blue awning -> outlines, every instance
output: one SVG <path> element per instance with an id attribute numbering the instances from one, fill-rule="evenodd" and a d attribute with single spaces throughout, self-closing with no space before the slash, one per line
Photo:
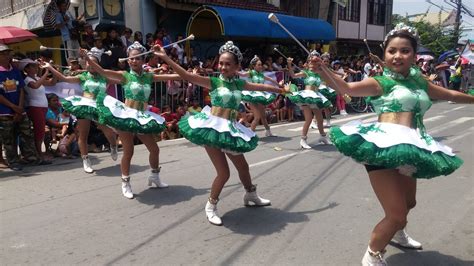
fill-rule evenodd
<path id="1" fill-rule="evenodd" d="M 221 36 L 232 37 L 267 38 L 272 39 L 286 39 L 291 37 L 279 26 L 268 19 L 269 13 L 257 11 L 215 6 L 208 6 L 204 5 L 193 12 L 188 22 L 187 29 L 188 35 L 192 33 L 199 37 L 195 32 L 207 31 L 206 37 L 211 35 L 211 31 L 219 30 Z M 331 41 L 335 39 L 335 32 L 331 24 L 323 20 L 300 17 L 278 14 L 276 14 L 280 22 L 297 38 L 301 40 L 324 41 Z M 212 26 L 212 20 L 217 20 L 219 26 Z"/>

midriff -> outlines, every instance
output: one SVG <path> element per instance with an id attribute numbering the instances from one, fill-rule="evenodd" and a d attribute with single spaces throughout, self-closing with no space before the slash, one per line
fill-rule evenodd
<path id="1" fill-rule="evenodd" d="M 378 122 L 389 123 L 398 124 L 413 128 L 414 128 L 413 119 L 413 113 L 411 112 L 386 112 L 388 113 L 383 113 L 379 115 L 378 120 Z"/>
<path id="2" fill-rule="evenodd" d="M 128 107 L 138 110 L 142 111 L 147 110 L 147 108 L 148 104 L 140 101 L 130 99 L 126 99 L 125 101 L 125 105 Z"/>

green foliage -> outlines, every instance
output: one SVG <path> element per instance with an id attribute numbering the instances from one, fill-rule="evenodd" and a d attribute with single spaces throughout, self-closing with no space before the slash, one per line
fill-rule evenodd
<path id="1" fill-rule="evenodd" d="M 421 42 L 422 45 L 430 50 L 437 56 L 446 51 L 455 48 L 457 43 L 458 37 L 453 29 L 446 29 L 440 25 L 440 23 L 434 25 L 426 22 L 422 20 L 417 22 L 411 21 L 407 18 L 399 15 L 393 15 L 392 19 L 393 27 L 398 23 L 402 22 L 417 29 L 420 36 Z M 462 28 L 460 31 L 462 32 Z"/>

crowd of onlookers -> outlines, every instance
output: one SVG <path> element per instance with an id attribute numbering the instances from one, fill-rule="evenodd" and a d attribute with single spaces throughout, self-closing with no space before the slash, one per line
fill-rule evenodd
<path id="1" fill-rule="evenodd" d="M 54 86 L 57 81 L 46 71 L 38 68 L 38 61 L 51 62 L 52 57 L 51 50 L 41 51 L 36 61 L 31 59 L 20 53 L 15 54 L 5 45 L 0 45 L 0 122 L 2 134 L 0 138 L 8 163 L 0 155 L 0 168 L 9 167 L 18 171 L 22 164 L 50 164 L 52 157 L 74 158 L 79 156 L 75 118 L 62 109 L 57 94 L 46 94 L 44 86 Z M 127 61 L 121 62 L 117 58 L 126 57 L 126 48 L 135 41 L 140 43 L 148 49 L 157 44 L 164 46 L 183 38 L 183 34 L 172 38 L 163 27 L 153 34 L 149 33 L 144 36 L 140 31 L 109 29 L 104 37 L 93 30 L 91 25 L 83 22 L 80 17 L 75 19 L 66 11 L 67 7 L 63 1 L 58 1 L 57 29 L 61 30 L 64 46 L 69 47 L 95 48 L 103 51 L 112 50 L 112 56 L 103 54 L 100 63 L 104 69 L 128 70 Z M 163 116 L 166 121 L 166 130 L 156 136 L 157 141 L 178 138 L 180 137 L 178 122 L 182 116 L 200 112 L 203 106 L 210 105 L 209 90 L 184 81 L 169 81 L 156 85 L 149 102 L 149 110 Z M 383 74 L 383 64 L 379 58 L 367 55 L 340 56 L 330 55 L 319 50 L 324 62 L 348 82 L 358 81 L 371 76 Z M 416 62 L 423 73 L 433 82 L 445 87 L 458 90 L 466 90 L 465 73 L 468 65 L 462 60 L 448 58 L 442 63 L 435 65 L 433 61 L 426 61 L 421 58 Z M 191 54 L 187 55 L 182 42 L 169 47 L 167 51 L 175 61 L 190 71 L 204 75 L 218 75 L 218 54 L 201 59 Z M 279 77 L 286 82 L 290 81 L 302 88 L 303 80 L 289 78 L 286 60 L 282 57 L 269 54 L 260 54 L 256 51 L 247 48 L 242 64 L 242 70 L 246 70 L 254 54 L 259 55 L 263 62 L 264 72 L 279 72 Z M 301 110 L 287 98 L 279 94 L 276 100 L 264 108 L 268 123 L 299 120 L 303 118 Z M 89 152 L 100 152 L 109 150 L 107 139 L 93 122 L 88 138 Z M 67 52 L 67 67 L 63 67 L 59 64 L 54 66 L 68 76 L 76 76 L 84 71 L 81 60 L 74 52 Z M 153 54 L 149 54 L 143 70 L 159 74 L 171 73 L 174 71 Z M 253 116 L 246 103 L 241 103 L 239 110 L 239 121 L 247 127 L 252 123 Z M 340 114 L 346 115 L 344 95 L 338 95 L 333 104 Z M 295 71 L 304 70 L 306 58 L 303 54 L 294 54 Z M 25 105 L 25 110 L 11 105 Z"/>

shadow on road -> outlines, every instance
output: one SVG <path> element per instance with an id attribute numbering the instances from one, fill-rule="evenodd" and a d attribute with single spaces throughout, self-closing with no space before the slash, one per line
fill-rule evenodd
<path id="1" fill-rule="evenodd" d="M 259 140 L 260 142 L 265 143 L 278 143 L 291 140 L 292 138 L 290 137 L 276 136 L 273 136 L 269 137 L 260 137 Z"/>
<path id="2" fill-rule="evenodd" d="M 283 210 L 270 207 L 246 207 L 235 209 L 224 214 L 222 217 L 225 227 L 239 234 L 259 236 L 272 234 L 283 230 L 289 223 L 299 223 L 309 221 L 308 215 L 317 213 L 334 208 L 340 204 L 331 201 L 327 206 L 310 211 L 296 212 L 287 212 Z"/>
<path id="3" fill-rule="evenodd" d="M 173 205 L 180 202 L 187 201 L 196 196 L 207 194 L 209 193 L 209 189 L 197 189 L 190 186 L 174 185 L 167 188 L 160 189 L 154 188 L 147 189 L 138 194 L 135 194 L 135 198 L 141 203 L 149 205 L 154 205 L 156 209 L 166 205 Z"/>
<path id="4" fill-rule="evenodd" d="M 442 254 L 436 251 L 424 251 L 408 250 L 403 253 L 398 253 L 390 256 L 386 258 L 388 265 L 403 265 L 407 266 L 416 265 L 444 266 L 445 265 L 468 266 L 474 265 L 474 261 L 469 261 L 461 260 L 455 257 L 448 255 Z"/>

